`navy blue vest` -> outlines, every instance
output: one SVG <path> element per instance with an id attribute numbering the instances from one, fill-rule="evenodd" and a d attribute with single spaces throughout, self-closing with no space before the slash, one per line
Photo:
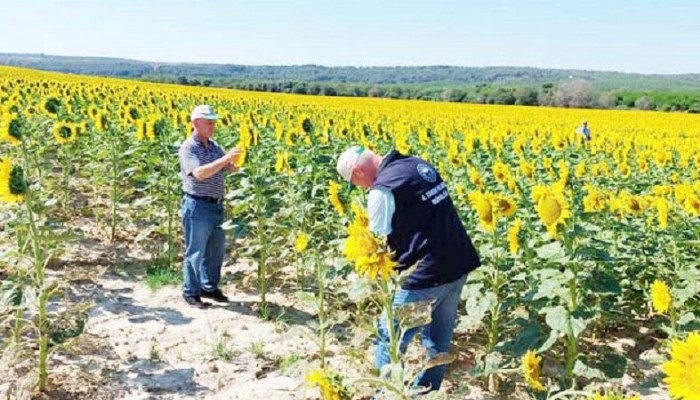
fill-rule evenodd
<path id="1" fill-rule="evenodd" d="M 402 155 L 393 150 L 384 159 L 378 169 L 377 176 L 372 188 L 389 190 L 394 194 L 396 208 L 392 220 L 392 232 L 388 237 L 388 245 L 394 253 L 394 260 L 398 262 L 398 270 L 406 269 L 418 262 L 417 268 L 403 284 L 403 289 L 419 289 L 437 286 L 455 281 L 482 264 L 479 257 L 461 222 L 441 177 L 433 167 L 419 158 Z"/>

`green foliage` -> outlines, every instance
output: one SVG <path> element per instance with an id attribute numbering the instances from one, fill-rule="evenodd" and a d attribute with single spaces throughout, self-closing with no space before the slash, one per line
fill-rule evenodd
<path id="1" fill-rule="evenodd" d="M 209 87 L 221 87 L 245 90 L 331 96 L 366 97 L 513 105 L 550 105 L 569 106 L 569 104 L 556 104 L 550 96 L 573 79 L 588 82 L 595 98 L 612 93 L 613 101 L 608 98 L 582 106 L 596 108 L 635 108 L 638 99 L 649 96 L 651 110 L 700 112 L 700 74 L 662 75 L 649 75 L 613 72 L 515 67 L 466 67 L 444 66 L 382 67 L 328 67 L 316 65 L 278 66 L 254 66 L 223 64 L 178 64 L 156 63 L 112 58 L 47 56 L 42 54 L 16 54 L 0 53 L 0 64 L 72 73 L 136 78 L 156 82 Z M 61 103 L 56 99 L 50 99 L 46 106 L 58 113 Z"/>
<path id="2" fill-rule="evenodd" d="M 152 290 L 156 290 L 167 285 L 177 285 L 181 284 L 183 279 L 181 271 L 174 266 L 168 267 L 167 263 L 163 262 L 157 262 L 147 267 L 145 281 Z"/>

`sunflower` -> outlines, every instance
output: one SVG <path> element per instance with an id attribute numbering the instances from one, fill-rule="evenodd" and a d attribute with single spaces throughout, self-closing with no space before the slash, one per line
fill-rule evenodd
<path id="1" fill-rule="evenodd" d="M 657 279 L 652 283 L 651 288 L 651 293 L 652 305 L 655 310 L 659 313 L 666 313 L 670 309 L 672 302 L 672 298 L 668 287 L 665 282 Z"/>
<path id="2" fill-rule="evenodd" d="M 483 188 L 484 184 L 483 180 L 480 175 L 476 169 L 471 169 L 470 171 L 469 178 L 472 183 L 473 184 L 479 188 Z"/>
<path id="3" fill-rule="evenodd" d="M 673 192 L 671 186 L 667 185 L 656 185 L 651 188 L 651 191 L 654 195 L 659 196 L 664 196 L 664 197 L 669 195 Z"/>
<path id="4" fill-rule="evenodd" d="M 553 172 L 552 166 L 553 164 L 553 160 L 549 157 L 546 156 L 542 158 L 542 162 L 544 169 L 551 173 L 552 172 Z"/>
<path id="5" fill-rule="evenodd" d="M 138 141 L 142 141 L 147 137 L 148 125 L 149 125 L 147 121 L 143 120 L 137 120 L 133 122 L 135 123 L 137 127 L 136 132 L 136 140 Z"/>
<path id="6" fill-rule="evenodd" d="M 640 172 L 644 173 L 648 170 L 649 166 L 648 161 L 646 158 L 640 158 L 642 159 L 637 159 L 637 167 Z"/>
<path id="7" fill-rule="evenodd" d="M 575 175 L 575 177 L 580 179 L 581 178 L 586 174 L 586 165 L 585 161 L 581 161 L 576 167 L 574 175 Z"/>
<path id="8" fill-rule="evenodd" d="M 648 205 L 645 199 L 640 196 L 634 196 L 625 191 L 621 191 L 616 197 L 609 200 L 610 208 L 611 211 L 618 211 L 621 217 L 627 215 L 638 216 L 644 212 Z"/>
<path id="9" fill-rule="evenodd" d="M 345 212 L 342 204 L 339 198 L 339 184 L 334 181 L 329 181 L 329 200 L 331 204 L 336 211 L 340 216 L 344 216 Z"/>
<path id="10" fill-rule="evenodd" d="M 306 382 L 308 387 L 318 387 L 321 393 L 321 398 L 324 400 L 343 400 L 350 399 L 351 395 L 343 384 L 342 379 L 338 374 L 329 371 L 323 368 L 311 370 L 306 376 Z"/>
<path id="11" fill-rule="evenodd" d="M 510 171 L 507 165 L 499 160 L 494 163 L 492 169 L 493 174 L 495 179 L 500 183 L 505 183 L 509 180 L 510 176 Z"/>
<path id="12" fill-rule="evenodd" d="M 355 262 L 355 269 L 358 274 L 359 275 L 373 281 L 378 279 L 378 278 L 385 282 L 395 275 L 395 269 L 396 263 L 391 258 L 390 254 L 385 252 L 377 253 L 369 253 L 360 257 Z M 375 245 L 368 249 L 378 251 L 378 246 Z"/>
<path id="13" fill-rule="evenodd" d="M 28 188 L 28 184 L 25 179 L 23 171 L 20 166 L 13 166 L 9 158 L 0 159 L 0 201 L 7 203 L 19 203 L 24 201 L 24 196 Z"/>
<path id="14" fill-rule="evenodd" d="M 309 134 L 313 132 L 314 128 L 314 126 L 311 120 L 308 115 L 304 114 L 302 114 L 298 117 L 297 121 L 299 134 L 300 133 Z"/>
<path id="15" fill-rule="evenodd" d="M 508 243 L 511 254 L 516 255 L 519 250 L 519 236 L 521 231 L 522 223 L 521 219 L 517 218 L 513 223 L 512 227 L 508 230 L 507 239 Z"/>
<path id="16" fill-rule="evenodd" d="M 658 151 L 654 153 L 654 160 L 659 167 L 663 167 L 669 162 L 672 160 L 673 156 L 670 152 L 666 150 L 667 151 Z"/>
<path id="17" fill-rule="evenodd" d="M 253 142 L 253 134 L 251 128 L 247 122 L 242 122 L 239 129 L 239 142 L 238 147 L 247 148 L 251 146 Z"/>
<path id="18" fill-rule="evenodd" d="M 533 177 L 534 170 L 534 166 L 533 162 L 528 162 L 523 159 L 521 159 L 519 163 L 520 172 L 524 177 L 531 178 Z"/>
<path id="19" fill-rule="evenodd" d="M 408 138 L 406 134 L 397 134 L 395 137 L 395 144 L 394 144 L 397 151 L 401 154 L 408 154 L 410 151 L 410 145 L 408 141 Z"/>
<path id="20" fill-rule="evenodd" d="M 59 99 L 58 99 L 54 97 L 49 97 L 44 103 L 44 109 L 50 114 L 57 114 L 62 105 L 62 104 Z"/>
<path id="21" fill-rule="evenodd" d="M 494 210 L 488 195 L 481 192 L 476 191 L 469 194 L 469 199 L 472 205 L 477 212 L 481 226 L 488 232 L 493 232 L 495 228 L 495 221 Z"/>
<path id="22" fill-rule="evenodd" d="M 511 199 L 505 196 L 501 195 L 493 195 L 490 199 L 494 213 L 499 217 L 507 217 L 513 214 L 516 210 L 516 206 L 515 202 Z"/>
<path id="23" fill-rule="evenodd" d="M 57 143 L 62 144 L 70 143 L 75 141 L 77 137 L 77 125 L 63 122 L 57 122 L 53 124 L 52 132 L 54 137 Z"/>
<path id="24" fill-rule="evenodd" d="M 700 215 L 700 197 L 692 193 L 687 196 L 683 202 L 684 208 L 688 214 L 695 217 Z"/>
<path id="25" fill-rule="evenodd" d="M 508 188 L 512 194 L 517 196 L 520 195 L 520 190 L 517 183 L 516 179 L 515 179 L 511 177 L 508 181 L 507 184 Z"/>
<path id="26" fill-rule="evenodd" d="M 570 218 L 571 214 L 568 202 L 562 192 L 550 188 L 536 187 L 533 190 L 533 200 L 536 204 L 536 210 L 542 222 L 546 227 L 548 232 L 552 237 L 556 237 L 558 225 L 564 224 L 566 220 Z"/>
<path id="27" fill-rule="evenodd" d="M 275 169 L 277 173 L 281 173 L 288 174 L 292 172 L 289 162 L 289 152 L 278 152 L 276 155 Z"/>
<path id="28" fill-rule="evenodd" d="M 21 136 L 22 129 L 21 126 L 22 126 L 20 116 L 14 113 L 8 112 L 0 116 L 0 141 L 3 141 L 15 146 L 21 143 L 22 134 Z"/>
<path id="29" fill-rule="evenodd" d="M 674 399 L 691 400 L 700 400 L 700 332 L 692 332 L 685 341 L 673 340 L 671 347 L 671 359 L 662 366 L 663 372 L 668 376 L 663 380 L 668 386 L 668 390 Z"/>
<path id="30" fill-rule="evenodd" d="M 593 186 L 589 184 L 585 184 L 585 188 L 587 192 L 583 199 L 584 208 L 584 212 L 599 212 L 605 209 L 607 199 L 604 193 L 598 190 Z"/>
<path id="31" fill-rule="evenodd" d="M 661 197 L 654 198 L 654 203 L 656 207 L 658 214 L 658 223 L 660 228 L 665 229 L 668 227 L 668 204 L 665 198 Z"/>
<path id="32" fill-rule="evenodd" d="M 558 171 L 559 177 L 559 182 L 564 182 L 560 184 L 564 187 L 568 180 L 569 174 L 569 169 L 568 165 L 564 160 L 560 160 L 557 164 Z"/>
<path id="33" fill-rule="evenodd" d="M 545 387 L 543 385 L 540 380 L 540 367 L 541 357 L 537 356 L 536 352 L 533 350 L 529 350 L 522 358 L 522 369 L 525 380 L 528 385 L 529 386 L 536 391 L 545 391 Z"/>
<path id="34" fill-rule="evenodd" d="M 305 233 L 301 233 L 296 237 L 295 242 L 295 250 L 300 253 L 304 252 L 307 248 L 309 239 L 307 234 Z"/>
<path id="35" fill-rule="evenodd" d="M 684 206 L 687 199 L 694 195 L 694 191 L 691 185 L 683 184 L 676 184 L 673 189 L 675 200 L 680 204 Z"/>
<path id="36" fill-rule="evenodd" d="M 561 151 L 565 150 L 568 146 L 568 143 L 565 137 L 558 136 L 554 136 L 556 137 L 553 137 L 552 144 L 554 148 Z"/>
<path id="37" fill-rule="evenodd" d="M 622 177 L 629 178 L 631 174 L 631 169 L 628 163 L 623 161 L 624 162 L 619 163 L 617 167 L 618 171 Z"/>
<path id="38" fill-rule="evenodd" d="M 109 118 L 109 113 L 105 110 L 100 110 L 93 120 L 93 122 L 96 128 L 101 131 L 105 131 L 108 128 L 110 119 Z"/>
<path id="39" fill-rule="evenodd" d="M 354 264 L 355 270 L 361 276 L 375 281 L 378 277 L 383 281 L 389 280 L 395 273 L 394 268 L 396 264 L 391 258 L 390 254 L 383 250 L 383 247 L 380 242 L 369 230 L 369 221 L 367 215 L 360 207 L 353 203 L 352 207 L 354 216 L 353 220 L 347 228 L 348 237 L 343 250 L 343 254 L 346 259 Z"/>

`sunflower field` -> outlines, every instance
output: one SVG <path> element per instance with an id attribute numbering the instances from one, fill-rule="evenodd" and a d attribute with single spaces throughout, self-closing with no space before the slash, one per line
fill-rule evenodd
<path id="1" fill-rule="evenodd" d="M 409 374 L 437 363 L 449 363 L 453 390 L 430 395 L 460 398 L 460 382 L 506 398 L 557 399 L 642 399 L 644 393 L 623 389 L 623 377 L 642 373 L 636 361 L 641 352 L 654 348 L 660 356 L 650 361 L 655 386 L 675 399 L 700 399 L 700 115 L 691 114 L 520 107 L 268 94 L 67 75 L 0 67 L 0 191 L 2 226 L 0 353 L 17 344 L 34 363 L 39 391 L 46 386 L 51 355 L 69 339 L 55 337 L 55 320 L 66 320 L 48 305 L 62 293 L 63 283 L 50 279 L 45 270 L 73 239 L 62 231 L 86 217 L 99 226 L 100 241 L 138 243 L 166 268 L 180 271 L 181 229 L 178 212 L 181 195 L 177 147 L 190 134 L 189 113 L 196 104 L 211 104 L 219 115 L 214 139 L 226 150 L 236 145 L 246 152 L 239 171 L 227 177 L 227 221 L 223 227 L 242 242 L 236 251 L 255 267 L 260 319 L 275 318 L 265 295 L 284 286 L 313 311 L 318 348 L 306 380 L 323 399 L 350 399 L 381 391 L 386 398 L 413 399 Z M 335 157 L 351 144 L 360 144 L 382 155 L 392 149 L 423 158 L 436 166 L 485 265 L 470 275 L 463 290 L 454 353 L 439 360 L 409 360 L 395 348 L 390 377 L 380 378 L 370 370 L 347 371 L 326 360 L 326 343 L 340 340 L 338 330 L 370 329 L 380 313 L 402 322 L 393 336 L 426 322 L 423 309 L 393 310 L 389 306 L 399 280 L 381 243 L 368 232 L 362 191 L 348 191 L 335 170 Z M 574 129 L 587 119 L 593 140 L 583 142 Z"/>

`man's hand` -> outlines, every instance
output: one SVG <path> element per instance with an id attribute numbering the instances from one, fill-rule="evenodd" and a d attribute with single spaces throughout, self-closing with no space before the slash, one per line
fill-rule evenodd
<path id="1" fill-rule="evenodd" d="M 228 160 L 228 164 L 226 165 L 225 170 L 229 172 L 234 172 L 238 170 L 236 166 L 237 162 L 243 153 L 243 151 L 237 147 L 233 147 L 226 155 Z"/>
<path id="2" fill-rule="evenodd" d="M 238 159 L 243 152 L 242 151 L 242 150 L 237 147 L 235 147 L 230 150 L 229 151 L 226 155 L 229 164 L 235 164 Z"/>

